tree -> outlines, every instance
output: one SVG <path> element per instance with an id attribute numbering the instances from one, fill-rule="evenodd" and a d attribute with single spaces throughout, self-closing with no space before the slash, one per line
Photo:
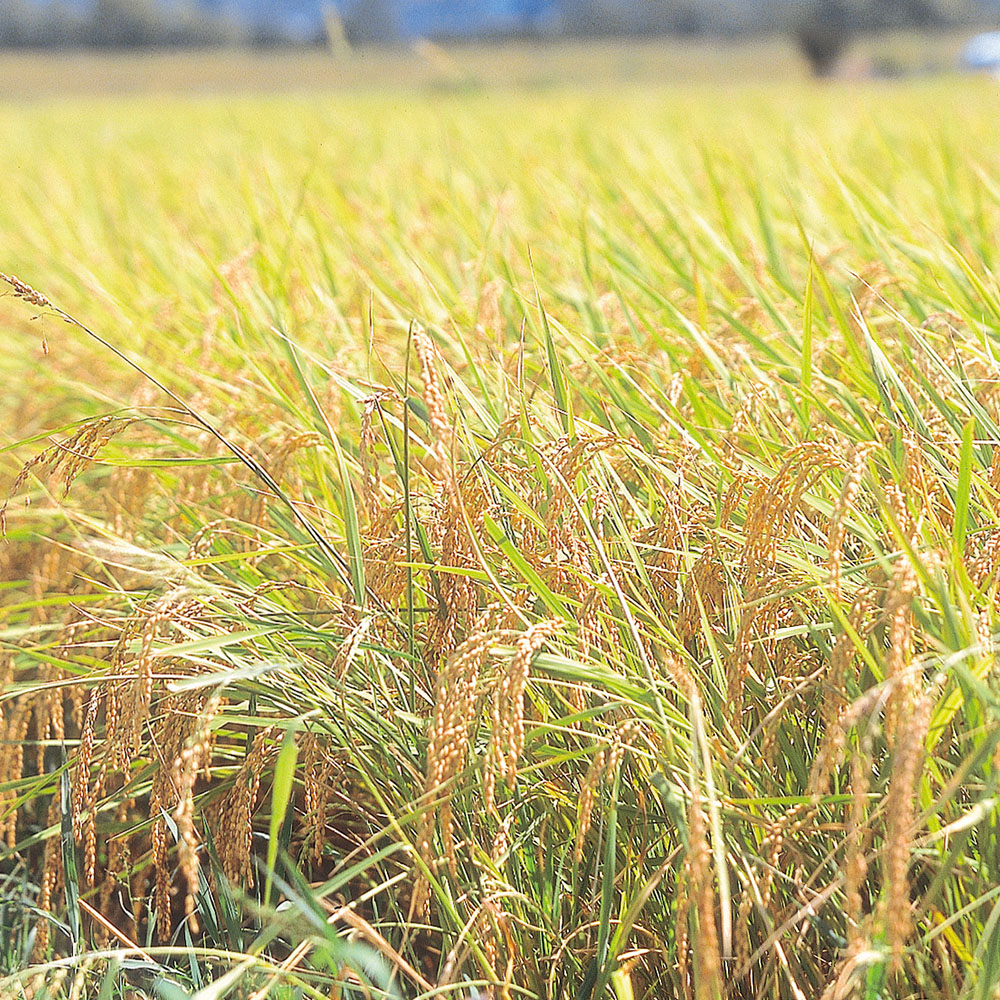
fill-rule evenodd
<path id="1" fill-rule="evenodd" d="M 794 33 L 799 49 L 805 57 L 814 76 L 821 77 L 830 75 L 859 26 L 858 11 L 853 14 L 842 0 L 819 0 L 809 4 L 795 20 Z"/>
<path id="2" fill-rule="evenodd" d="M 929 28 L 969 19 L 972 10 L 968 0 L 801 0 L 792 19 L 792 34 L 815 76 L 827 76 L 833 71 L 848 45 L 859 35 L 896 28 Z"/>
<path id="3" fill-rule="evenodd" d="M 791 20 L 792 32 L 814 75 L 825 76 L 832 72 L 847 46 L 859 35 L 894 28 L 925 27 L 947 23 L 959 14 L 963 0 L 802 0 L 797 6 Z"/>

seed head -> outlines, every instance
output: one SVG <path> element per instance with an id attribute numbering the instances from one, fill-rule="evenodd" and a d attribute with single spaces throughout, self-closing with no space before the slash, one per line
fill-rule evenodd
<path id="1" fill-rule="evenodd" d="M 31 304 L 44 308 L 53 308 L 52 301 L 15 276 L 0 272 L 0 279 L 11 287 L 15 296 Z"/>

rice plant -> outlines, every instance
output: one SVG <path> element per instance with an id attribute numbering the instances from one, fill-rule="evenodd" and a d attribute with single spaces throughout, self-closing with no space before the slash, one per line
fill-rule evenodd
<path id="1" fill-rule="evenodd" d="M 0 671 L 1 994 L 14 996 L 655 998 L 992 997 L 1000 971 L 997 660 L 1000 474 L 997 93 L 975 82 L 861 88 L 452 94 L 261 100 L 57 103 L 2 112 L 9 193 L 0 209 L 5 436 Z M 65 148 L 70 119 L 83 137 Z"/>

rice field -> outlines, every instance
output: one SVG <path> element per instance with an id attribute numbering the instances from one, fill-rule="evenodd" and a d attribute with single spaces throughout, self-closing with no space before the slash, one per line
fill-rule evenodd
<path id="1" fill-rule="evenodd" d="M 1000 671 L 1000 367 L 998 90 L 989 80 L 874 83 L 420 89 L 256 96 L 63 97 L 2 105 L 0 497 L 6 497 L 0 585 L 0 996 L 40 998 L 708 998 L 993 998 L 1000 978 Z"/>

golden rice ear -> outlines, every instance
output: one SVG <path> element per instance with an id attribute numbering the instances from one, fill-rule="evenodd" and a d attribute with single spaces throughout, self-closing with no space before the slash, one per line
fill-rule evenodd
<path id="1" fill-rule="evenodd" d="M 230 791 L 221 800 L 215 811 L 215 836 L 216 848 L 223 871 L 232 884 L 254 886 L 252 851 L 253 825 L 252 818 L 257 801 L 260 784 L 267 767 L 277 756 L 280 746 L 276 738 L 280 731 L 272 725 L 257 732 L 244 762 L 236 774 Z"/>
<path id="2" fill-rule="evenodd" d="M 435 358 L 436 350 L 430 337 L 422 327 L 416 326 L 413 336 L 413 344 L 419 360 L 424 387 L 424 402 L 427 410 L 432 439 L 432 452 L 436 466 L 435 473 L 446 482 L 453 479 L 451 468 L 451 445 L 453 432 L 451 423 L 448 417 L 442 388 Z M 455 487 L 452 481 L 451 488 Z"/>
<path id="3" fill-rule="evenodd" d="M 711 849 L 708 837 L 708 824 L 698 787 L 696 783 L 692 788 L 687 817 L 689 848 L 685 865 L 687 882 L 693 899 L 696 918 L 695 959 L 694 972 L 696 996 L 714 997 L 723 996 L 722 965 L 716 921 L 717 899 Z"/>
<path id="4" fill-rule="evenodd" d="M 439 822 L 447 860 L 453 875 L 459 870 L 453 834 L 450 785 L 465 767 L 471 730 L 477 719 L 480 694 L 480 674 L 487 651 L 498 639 L 497 634 L 485 632 L 472 635 L 450 656 L 438 674 L 434 706 L 428 738 L 426 775 L 424 780 L 422 801 L 425 805 L 416 839 L 417 854 L 430 866 L 434 863 L 432 844 L 435 821 Z"/>
<path id="5" fill-rule="evenodd" d="M 198 862 L 198 838 L 195 827 L 193 789 L 198 773 L 208 766 L 212 748 L 211 723 L 224 704 L 221 693 L 215 693 L 206 699 L 200 696 L 204 703 L 197 711 L 190 735 L 186 738 L 183 748 L 172 762 L 171 779 L 177 792 L 177 804 L 173 814 L 178 833 L 178 865 L 184 888 L 184 912 L 192 935 L 200 931 L 195 909 L 195 897 L 199 887 Z"/>
<path id="6" fill-rule="evenodd" d="M 65 874 L 61 841 L 59 837 L 51 837 L 46 840 L 43 858 L 38 905 L 43 912 L 55 912 L 58 898 L 65 885 Z M 36 926 L 36 936 L 33 957 L 36 961 L 44 960 L 47 956 L 50 938 L 50 922 L 43 918 Z M 61 819 L 60 795 L 54 794 L 49 804 L 47 819 L 49 826 L 59 827 Z"/>
<path id="7" fill-rule="evenodd" d="M 53 308 L 51 301 L 42 294 L 15 276 L 0 272 L 0 281 L 4 282 L 11 287 L 15 296 L 33 305 L 43 308 Z"/>
<path id="8" fill-rule="evenodd" d="M 136 418 L 124 418 L 116 416 L 104 416 L 84 423 L 67 439 L 41 451 L 23 465 L 0 508 L 0 538 L 6 536 L 7 513 L 10 502 L 32 475 L 58 477 L 62 482 L 62 491 L 64 499 L 69 493 L 72 485 L 82 472 L 92 464 L 102 449 L 115 437 L 136 422 Z"/>
<path id="9" fill-rule="evenodd" d="M 490 774 L 487 779 L 487 810 L 493 808 L 493 792 L 497 780 L 502 779 L 512 786 L 516 778 L 518 761 L 524 746 L 524 696 L 532 661 L 536 652 L 563 629 L 563 621 L 552 619 L 530 626 L 517 640 L 514 653 L 494 685 L 491 712 L 492 728 L 488 764 Z"/>
<path id="10" fill-rule="evenodd" d="M 597 789 L 607 769 L 607 752 L 602 748 L 594 757 L 579 790 L 579 801 L 576 837 L 574 847 L 574 863 L 579 865 L 582 860 L 584 846 L 590 827 Z"/>
<path id="11" fill-rule="evenodd" d="M 24 746 L 33 713 L 33 699 L 29 693 L 10 701 L 4 709 L 2 732 L 4 752 L 0 756 L 0 781 L 9 782 L 11 786 L 8 791 L 0 792 L 0 829 L 9 848 L 16 846 L 19 814 L 15 783 L 22 778 L 24 759 Z"/>
<path id="12" fill-rule="evenodd" d="M 841 594 L 841 578 L 844 540 L 846 536 L 846 519 L 858 496 L 869 456 L 876 446 L 874 442 L 864 442 L 853 447 L 847 465 L 847 469 L 839 496 L 827 529 L 827 562 L 830 574 L 830 588 L 835 599 L 839 601 Z"/>

